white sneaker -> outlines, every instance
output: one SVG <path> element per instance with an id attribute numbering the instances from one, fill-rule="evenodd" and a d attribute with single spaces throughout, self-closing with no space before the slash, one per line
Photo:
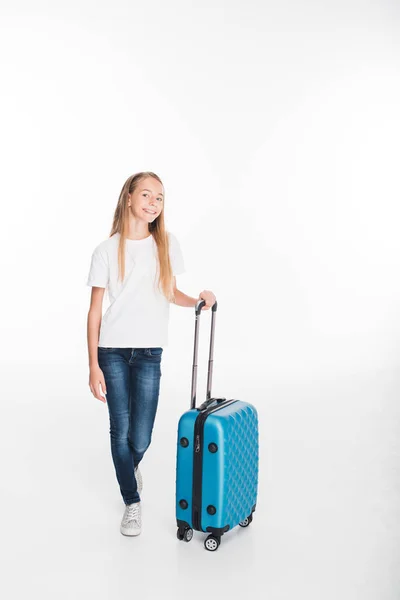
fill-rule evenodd
<path id="1" fill-rule="evenodd" d="M 139 502 L 137 503 L 133 503 L 126 506 L 120 528 L 120 532 L 124 535 L 133 536 L 139 535 L 141 532 L 141 503 Z"/>
<path id="2" fill-rule="evenodd" d="M 134 470 L 135 477 L 137 482 L 137 487 L 139 495 L 141 494 L 143 487 L 143 481 L 142 476 L 138 465 Z"/>

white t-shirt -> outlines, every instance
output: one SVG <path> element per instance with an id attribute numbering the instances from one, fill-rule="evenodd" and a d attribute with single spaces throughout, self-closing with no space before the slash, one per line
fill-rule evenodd
<path id="1" fill-rule="evenodd" d="M 98 245 L 93 251 L 87 285 L 107 288 L 110 305 L 102 318 L 98 345 L 104 347 L 125 347 L 138 348 L 163 347 L 168 345 L 168 329 L 170 304 L 162 292 L 157 286 L 156 275 L 158 257 L 156 244 L 152 234 L 143 240 L 126 240 L 125 267 L 125 278 L 122 284 L 118 277 L 118 246 L 120 234 L 116 233 Z M 170 257 L 173 275 L 179 275 L 186 271 L 178 239 L 168 231 L 170 246 Z"/>

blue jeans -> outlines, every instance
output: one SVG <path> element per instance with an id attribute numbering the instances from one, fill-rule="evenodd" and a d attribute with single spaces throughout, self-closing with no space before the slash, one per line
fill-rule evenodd
<path id="1" fill-rule="evenodd" d="M 135 503 L 140 501 L 134 470 L 139 464 L 151 441 L 152 432 L 157 409 L 160 385 L 162 348 L 110 348 L 98 347 L 98 359 L 99 365 L 104 375 L 107 393 L 106 398 L 109 412 L 110 428 L 111 453 L 121 494 L 125 504 Z"/>

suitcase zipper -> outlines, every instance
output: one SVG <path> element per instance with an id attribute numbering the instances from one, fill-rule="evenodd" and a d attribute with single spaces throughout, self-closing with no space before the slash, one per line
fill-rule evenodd
<path id="1" fill-rule="evenodd" d="M 199 412 L 195 422 L 194 431 L 195 447 L 193 463 L 193 478 L 192 501 L 192 518 L 193 528 L 202 532 L 201 523 L 202 489 L 202 474 L 203 450 L 204 424 L 209 414 L 213 413 L 239 400 L 232 399 L 230 400 L 225 400 L 213 408 L 208 407 L 203 411 Z"/>

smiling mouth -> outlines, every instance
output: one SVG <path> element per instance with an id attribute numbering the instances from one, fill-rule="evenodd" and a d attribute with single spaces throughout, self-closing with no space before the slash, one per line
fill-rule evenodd
<path id="1" fill-rule="evenodd" d="M 156 211 L 151 211 L 147 209 L 143 209 L 145 213 L 146 212 L 148 214 L 155 215 L 156 213 Z"/>

